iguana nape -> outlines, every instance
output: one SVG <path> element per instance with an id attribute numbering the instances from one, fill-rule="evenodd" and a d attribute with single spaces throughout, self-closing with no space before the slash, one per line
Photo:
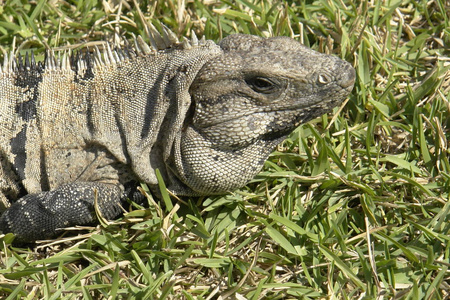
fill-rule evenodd
<path id="1" fill-rule="evenodd" d="M 95 220 L 94 201 L 96 196 L 101 213 L 107 218 L 114 218 L 119 212 L 119 202 L 130 195 L 128 186 L 134 182 L 145 182 L 157 193 L 156 168 L 160 171 L 168 189 L 175 194 L 195 196 L 226 193 L 244 185 L 257 174 L 273 148 L 300 124 L 327 112 L 342 102 L 352 89 L 356 75 L 350 64 L 336 57 L 318 53 L 287 37 L 264 38 L 240 34 L 228 36 L 218 44 L 195 38 L 181 42 L 167 29 L 161 34 L 152 31 L 151 43 L 147 45 L 138 37 L 133 48 L 113 49 L 108 45 L 101 51 L 55 58 L 49 51 L 44 62 L 37 63 L 31 58 L 6 57 L 0 71 L 0 200 L 4 203 L 14 202 L 0 217 L 0 231 L 16 233 L 18 241 L 31 241 L 54 236 L 60 228 L 91 223 Z"/>

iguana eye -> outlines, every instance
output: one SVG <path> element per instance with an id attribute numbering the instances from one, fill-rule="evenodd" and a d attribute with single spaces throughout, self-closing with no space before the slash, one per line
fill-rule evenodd
<path id="1" fill-rule="evenodd" d="M 251 77 L 246 79 L 245 81 L 250 88 L 259 93 L 269 94 L 275 91 L 277 87 L 276 83 L 269 79 L 264 77 L 257 76 L 255 77 Z"/>

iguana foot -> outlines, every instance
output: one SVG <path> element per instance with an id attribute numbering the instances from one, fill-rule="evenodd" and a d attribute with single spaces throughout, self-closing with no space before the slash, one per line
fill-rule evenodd
<path id="1" fill-rule="evenodd" d="M 11 207 L 6 210 L 0 218 L 0 230 L 4 233 L 12 232 L 17 236 L 15 241 L 22 242 L 28 242 L 53 237 L 57 234 L 60 229 L 71 226 L 80 225 L 85 225 L 95 223 L 96 218 L 94 204 L 94 199 L 97 197 L 98 206 L 103 217 L 110 219 L 115 217 L 120 213 L 119 204 L 123 193 L 119 187 L 111 184 L 95 183 L 70 183 L 50 191 L 36 194 L 30 194 L 25 196 L 14 203 Z"/>

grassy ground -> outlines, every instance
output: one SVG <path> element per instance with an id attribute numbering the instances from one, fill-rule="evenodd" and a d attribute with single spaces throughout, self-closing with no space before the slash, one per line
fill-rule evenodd
<path id="1" fill-rule="evenodd" d="M 203 199 L 163 200 L 164 206 L 150 201 L 150 209 L 137 209 L 117 222 L 83 231 L 80 236 L 55 240 L 27 249 L 12 246 L 10 236 L 0 237 L 0 298 L 11 299 L 154 299 L 161 298 L 212 299 L 444 299 L 450 296 L 450 202 L 450 177 L 449 146 L 450 114 L 449 3 L 444 0 L 416 1 L 411 0 L 375 1 L 320 0 L 300 1 L 183 1 L 0 1 L 0 50 L 9 51 L 15 38 L 16 50 L 34 49 L 42 52 L 44 45 L 56 47 L 112 38 L 113 32 L 130 39 L 132 33 L 145 35 L 145 22 L 164 23 L 179 36 L 189 36 L 192 31 L 214 40 L 236 32 L 266 36 L 279 35 L 291 36 L 318 51 L 333 53 L 352 63 L 357 71 L 355 89 L 344 106 L 295 130 L 271 156 L 264 169 L 247 187 L 228 195 Z"/>

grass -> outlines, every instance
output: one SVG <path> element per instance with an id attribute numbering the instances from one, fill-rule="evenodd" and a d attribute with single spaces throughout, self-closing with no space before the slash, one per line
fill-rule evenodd
<path id="1" fill-rule="evenodd" d="M 16 51 L 42 53 L 45 47 L 79 46 L 86 42 L 112 38 L 114 33 L 131 40 L 131 33 L 145 35 L 145 22 L 164 23 L 179 36 L 189 36 L 192 31 L 214 40 L 236 32 L 266 36 L 279 35 L 290 36 L 321 52 L 333 53 L 352 63 L 357 71 L 355 88 L 344 106 L 296 129 L 272 154 L 261 173 L 247 186 L 228 195 L 179 202 L 165 197 L 160 203 L 149 200 L 150 209 L 136 209 L 120 220 L 83 231 L 79 235 L 42 243 L 28 249 L 11 246 L 11 235 L 0 237 L 0 297 L 7 299 L 281 299 L 447 299 L 450 295 L 450 202 L 449 130 L 450 126 L 450 33 L 448 1 L 339 1 L 335 0 L 287 1 L 153 1 L 116 1 L 36 1 L 0 1 L 0 50 L 10 51 L 14 42 Z"/>

